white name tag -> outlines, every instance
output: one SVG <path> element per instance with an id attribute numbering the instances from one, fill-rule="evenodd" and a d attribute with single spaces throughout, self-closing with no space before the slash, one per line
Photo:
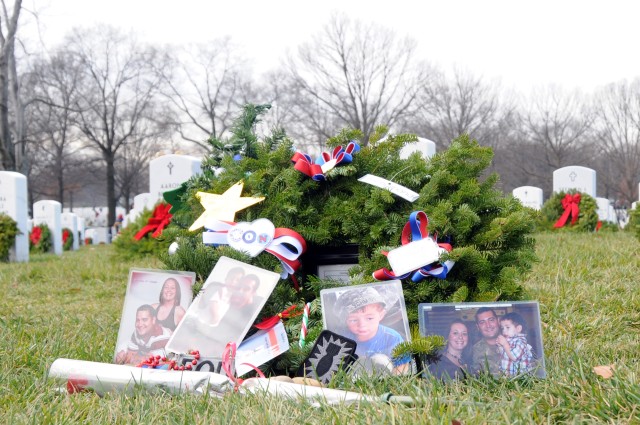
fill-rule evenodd
<path id="1" fill-rule="evenodd" d="M 412 242 L 390 251 L 387 256 L 390 265 L 393 271 L 397 275 L 401 275 L 415 270 L 438 261 L 440 251 L 436 242 L 432 238 L 428 237 L 420 240 Z"/>
<path id="2" fill-rule="evenodd" d="M 410 202 L 413 202 L 419 198 L 419 194 L 401 185 L 397 184 L 385 179 L 371 174 L 368 174 L 358 179 L 359 181 L 370 184 L 377 187 L 388 190 L 394 194 L 403 198 Z"/>

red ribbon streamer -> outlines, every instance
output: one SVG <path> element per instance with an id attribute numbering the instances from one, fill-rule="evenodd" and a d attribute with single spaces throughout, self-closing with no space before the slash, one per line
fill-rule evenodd
<path id="1" fill-rule="evenodd" d="M 297 304 L 289 307 L 283 311 L 274 316 L 268 318 L 259 323 L 254 325 L 257 328 L 262 330 L 269 329 L 276 325 L 281 319 L 297 317 L 303 313 L 299 311 L 297 312 L 294 311 L 298 308 Z"/>
<path id="2" fill-rule="evenodd" d="M 566 223 L 571 214 L 571 221 L 570 225 L 574 225 L 578 219 L 579 211 L 579 205 L 581 198 L 580 192 L 573 195 L 567 193 L 562 200 L 562 206 L 564 210 L 562 215 L 554 225 L 554 228 L 558 228 L 563 227 Z"/>
<path id="3" fill-rule="evenodd" d="M 244 380 L 235 376 L 235 366 L 234 366 L 237 348 L 235 343 L 228 343 L 225 348 L 222 358 L 222 368 L 225 372 L 228 378 L 234 383 L 235 389 L 237 392 L 238 387 L 242 384 Z M 248 363 L 241 363 L 250 367 L 262 378 L 267 378 L 262 371 L 253 365 Z"/>
<path id="4" fill-rule="evenodd" d="M 148 220 L 148 224 L 141 229 L 133 238 L 139 241 L 148 233 L 153 232 L 152 237 L 156 238 L 161 234 L 163 229 L 170 223 L 172 216 L 169 212 L 171 205 L 162 203 L 155 208 L 151 218 Z"/>

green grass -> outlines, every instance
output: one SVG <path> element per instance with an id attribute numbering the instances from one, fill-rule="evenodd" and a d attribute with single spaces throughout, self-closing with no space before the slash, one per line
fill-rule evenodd
<path id="1" fill-rule="evenodd" d="M 640 423 L 640 354 L 640 297 L 637 289 L 640 273 L 640 245 L 633 236 L 622 233 L 572 234 L 542 234 L 537 237 L 540 261 L 525 283 L 529 299 L 540 300 L 548 378 L 541 380 L 507 380 L 477 379 L 446 385 L 438 382 L 405 377 L 378 381 L 342 382 L 341 388 L 377 395 L 388 392 L 412 396 L 419 402 L 416 407 L 381 403 L 313 408 L 308 403 L 257 396 L 228 395 L 223 400 L 192 395 L 153 395 L 137 389 L 133 394 L 109 394 L 102 398 L 90 393 L 68 395 L 57 391 L 58 383 L 46 379 L 46 372 L 53 361 L 61 357 L 110 363 L 114 350 L 129 267 L 161 268 L 154 258 L 128 260 L 116 256 L 108 245 L 84 249 L 78 252 L 65 252 L 63 256 L 33 255 L 29 264 L 0 264 L 0 338 L 0 423 L 223 423 L 450 423 L 453 418 L 466 423 Z M 616 364 L 615 377 L 607 380 L 592 373 L 593 366 Z"/>

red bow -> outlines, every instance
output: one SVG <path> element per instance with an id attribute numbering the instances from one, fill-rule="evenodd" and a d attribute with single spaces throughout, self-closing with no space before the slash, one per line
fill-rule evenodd
<path id="1" fill-rule="evenodd" d="M 70 235 L 70 232 L 66 229 L 64 229 L 62 234 L 62 238 L 63 244 L 66 243 Z"/>
<path id="2" fill-rule="evenodd" d="M 152 237 L 156 238 L 161 234 L 163 229 L 170 223 L 172 216 L 169 212 L 171 205 L 162 203 L 155 207 L 152 217 L 148 220 L 148 224 L 141 229 L 133 238 L 139 241 L 148 233 L 153 232 Z"/>
<path id="3" fill-rule="evenodd" d="M 42 236 L 42 231 L 41 227 L 37 226 L 32 229 L 32 231 L 30 235 L 30 240 L 33 245 L 37 245 L 39 243 Z"/>
<path id="4" fill-rule="evenodd" d="M 567 193 L 562 200 L 562 205 L 564 212 L 562 215 L 554 225 L 554 228 L 559 228 L 565 225 L 570 214 L 572 218 L 570 225 L 574 225 L 578 219 L 579 211 L 579 205 L 581 198 L 580 192 L 573 195 Z"/>
<path id="5" fill-rule="evenodd" d="M 286 318 L 290 318 L 298 316 L 302 314 L 302 312 L 297 312 L 293 311 L 299 306 L 293 305 L 288 308 L 274 316 L 268 318 L 259 323 L 254 325 L 257 328 L 262 330 L 271 328 L 277 324 L 281 319 Z"/>

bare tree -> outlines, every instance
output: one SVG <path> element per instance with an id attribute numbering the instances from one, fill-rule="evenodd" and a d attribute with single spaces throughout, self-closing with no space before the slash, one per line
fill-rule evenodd
<path id="1" fill-rule="evenodd" d="M 418 95 L 421 88 L 428 83 L 430 70 L 425 64 L 417 62 L 415 56 L 416 43 L 408 38 L 398 39 L 392 31 L 374 24 L 365 25 L 357 21 L 353 22 L 343 16 L 335 15 L 322 32 L 314 37 L 312 41 L 299 47 L 297 57 L 289 57 L 287 68 L 301 96 L 298 100 L 298 115 L 301 122 L 309 125 L 319 141 L 334 135 L 340 125 L 362 130 L 366 143 L 375 126 L 381 124 L 392 126 L 404 116 L 414 114 L 420 107 Z"/>
<path id="2" fill-rule="evenodd" d="M 8 6 L 6 1 L 2 0 L 0 4 L 2 11 L 0 18 L 0 163 L 3 169 L 10 170 L 19 170 L 23 169 L 21 154 L 24 148 L 22 139 L 23 135 L 22 106 L 19 102 L 19 87 L 16 68 L 15 53 L 16 35 L 18 27 L 18 22 L 22 6 L 22 0 L 16 0 L 12 6 Z M 18 126 L 12 128 L 10 121 L 12 112 L 16 116 Z"/>
<path id="3" fill-rule="evenodd" d="M 137 43 L 132 34 L 124 34 L 113 28 L 101 26 L 93 29 L 85 30 L 74 30 L 67 42 L 70 51 L 78 58 L 84 69 L 86 85 L 82 88 L 82 96 L 77 103 L 78 119 L 76 124 L 89 143 L 100 152 L 106 166 L 106 175 L 108 214 L 108 223 L 110 227 L 115 221 L 116 197 L 116 158 L 119 150 L 129 143 L 137 143 L 161 131 L 151 123 L 155 123 L 154 97 L 158 94 L 159 80 L 151 65 L 159 59 L 155 50 Z"/>
<path id="4" fill-rule="evenodd" d="M 506 98 L 501 98 L 500 86 L 496 83 L 487 83 L 480 77 L 474 76 L 469 72 L 455 68 L 452 78 L 448 78 L 444 73 L 439 73 L 435 79 L 434 83 L 422 86 L 421 103 L 425 106 L 406 125 L 408 129 L 436 142 L 438 146 L 444 148 L 448 147 L 452 140 L 466 133 L 483 145 L 487 146 L 496 147 L 505 127 L 504 123 L 511 121 L 514 108 L 511 102 Z"/>
<path id="5" fill-rule="evenodd" d="M 53 198 L 64 204 L 66 186 L 71 183 L 64 175 L 70 167 L 77 168 L 76 155 L 81 146 L 77 143 L 79 132 L 74 126 L 76 118 L 75 106 L 79 101 L 80 89 L 83 83 L 83 74 L 77 57 L 69 54 L 65 51 L 59 51 L 47 58 L 39 61 L 34 64 L 29 74 L 31 78 L 30 84 L 33 88 L 33 96 L 34 100 L 31 112 L 32 117 L 31 122 L 31 136 L 38 148 L 34 154 L 38 156 L 38 163 L 42 164 L 40 174 L 49 175 L 49 183 L 54 183 L 57 189 Z"/>
<path id="6" fill-rule="evenodd" d="M 607 181 L 606 185 L 609 196 L 613 195 L 628 205 L 637 199 L 638 195 L 637 190 L 640 179 L 640 79 L 636 79 L 629 83 L 625 81 L 608 85 L 597 94 L 595 101 L 596 116 L 595 129 L 596 139 L 608 165 L 606 175 Z"/>
<path id="7" fill-rule="evenodd" d="M 183 140 L 193 143 L 206 150 L 210 147 L 206 142 L 209 137 L 219 138 L 226 132 L 241 109 L 242 105 L 248 101 L 249 77 L 247 61 L 237 54 L 238 49 L 228 37 L 205 44 L 201 44 L 188 48 L 171 48 L 168 54 L 171 59 L 171 66 L 164 66 L 158 70 L 163 80 L 162 92 L 174 110 L 174 116 L 172 123 Z"/>

